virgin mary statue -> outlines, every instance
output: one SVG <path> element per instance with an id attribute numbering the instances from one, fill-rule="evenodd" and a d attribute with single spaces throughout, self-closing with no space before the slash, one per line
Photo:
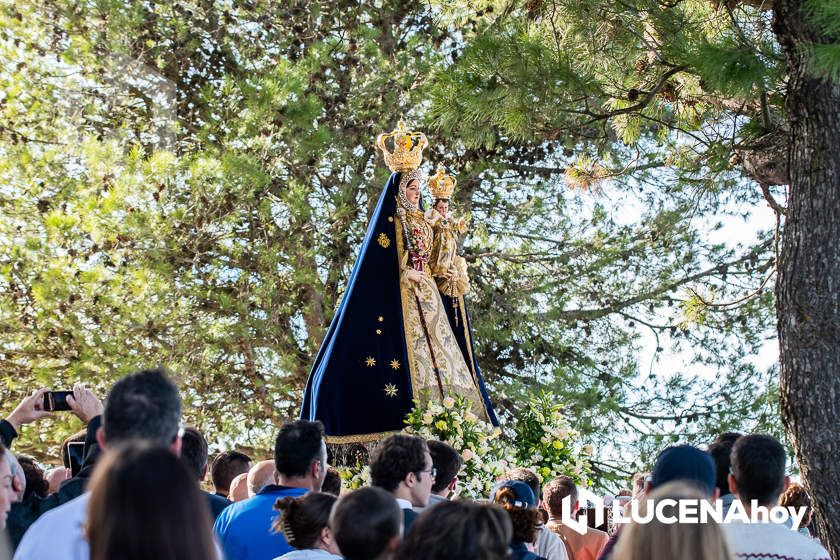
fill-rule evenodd
<path id="1" fill-rule="evenodd" d="M 466 267 L 452 266 L 452 255 L 435 242 L 435 231 L 441 231 L 440 225 L 425 212 L 420 190 L 425 178 L 419 168 L 427 141 L 423 133 L 407 131 L 401 119 L 395 131 L 378 136 L 377 142 L 392 173 L 378 201 L 342 299 L 316 357 L 307 382 L 300 418 L 321 421 L 324 425 L 328 443 L 339 444 L 370 442 L 403 428 L 405 418 L 414 406 L 414 402 L 443 401 L 446 397 L 460 395 L 469 400 L 473 413 L 494 425 L 498 424 L 474 355 L 472 337 L 462 295 L 455 296 L 462 307 L 453 306 L 453 293 L 441 294 L 442 277 L 463 269 L 462 284 Z M 457 322 L 455 312 L 463 319 Z M 391 150 L 385 145 L 394 142 Z M 442 264 L 435 260 L 449 259 Z"/>

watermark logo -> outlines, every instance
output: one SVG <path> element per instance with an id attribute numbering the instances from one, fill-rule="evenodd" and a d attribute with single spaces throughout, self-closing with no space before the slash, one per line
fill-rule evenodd
<path id="1" fill-rule="evenodd" d="M 733 501 L 728 507 L 720 499 L 713 502 L 707 500 L 663 498 L 654 502 L 646 499 L 635 500 L 626 505 L 618 500 L 613 500 L 609 507 L 613 524 L 638 523 L 651 523 L 654 519 L 663 524 L 690 524 L 716 522 L 720 525 L 734 522 L 788 524 L 792 530 L 798 530 L 807 514 L 807 507 L 760 506 L 754 499 L 748 509 L 738 500 Z M 589 528 L 586 513 L 579 513 L 575 519 L 573 509 L 575 505 L 569 496 L 561 501 L 561 522 L 579 534 L 586 534 Z M 579 489 L 578 499 L 580 503 L 588 503 L 595 511 L 594 525 L 599 526 L 604 524 L 608 507 L 604 499 L 585 489 Z"/>

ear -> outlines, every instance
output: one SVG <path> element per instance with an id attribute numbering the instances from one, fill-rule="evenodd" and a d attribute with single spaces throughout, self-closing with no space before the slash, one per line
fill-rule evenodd
<path id="1" fill-rule="evenodd" d="M 405 487 L 411 488 L 415 485 L 416 481 L 417 481 L 415 473 L 411 472 L 409 472 L 404 478 L 402 482 L 407 486 Z"/>
<path id="2" fill-rule="evenodd" d="M 730 493 L 731 493 L 736 496 L 738 495 L 738 490 L 736 481 L 734 475 L 730 473 L 728 476 L 728 486 Z"/>
<path id="3" fill-rule="evenodd" d="M 446 488 L 451 492 L 455 492 L 456 489 L 458 484 L 458 478 L 456 475 Z"/>
<path id="4" fill-rule="evenodd" d="M 719 499 L 720 495 L 720 489 L 716 487 L 715 487 L 712 494 L 712 501 L 713 503 L 717 501 Z"/>
<path id="5" fill-rule="evenodd" d="M 652 489 L 652 483 L 651 481 L 647 481 L 646 483 L 645 481 L 644 492 L 646 494 L 647 494 L 651 493 Z"/>
<path id="6" fill-rule="evenodd" d="M 105 436 L 104 427 L 100 426 L 96 432 L 95 438 L 97 443 L 102 450 L 106 449 L 107 445 L 106 444 Z"/>
<path id="7" fill-rule="evenodd" d="M 786 475 L 784 478 L 784 486 L 783 491 L 784 491 L 788 489 L 791 483 L 790 476 Z"/>
<path id="8" fill-rule="evenodd" d="M 179 457 L 181 456 L 182 440 L 179 434 L 172 443 L 170 449 L 175 456 Z"/>

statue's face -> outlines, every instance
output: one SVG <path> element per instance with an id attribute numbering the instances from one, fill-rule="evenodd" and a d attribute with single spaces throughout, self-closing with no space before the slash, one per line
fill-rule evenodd
<path id="1" fill-rule="evenodd" d="M 412 179 L 406 187 L 406 198 L 411 205 L 415 205 L 418 203 L 420 195 L 420 187 L 419 183 L 416 179 Z"/>
<path id="2" fill-rule="evenodd" d="M 449 201 L 445 200 L 438 200 L 434 206 L 435 210 L 443 217 L 447 217 L 448 212 L 449 208 Z"/>

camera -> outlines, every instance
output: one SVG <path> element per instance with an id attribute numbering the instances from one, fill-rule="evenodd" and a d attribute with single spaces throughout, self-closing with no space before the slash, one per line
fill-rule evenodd
<path id="1" fill-rule="evenodd" d="M 45 411 L 66 411 L 71 409 L 67 401 L 67 397 L 73 395 L 73 391 L 51 391 L 44 394 L 44 400 L 43 407 Z"/>

